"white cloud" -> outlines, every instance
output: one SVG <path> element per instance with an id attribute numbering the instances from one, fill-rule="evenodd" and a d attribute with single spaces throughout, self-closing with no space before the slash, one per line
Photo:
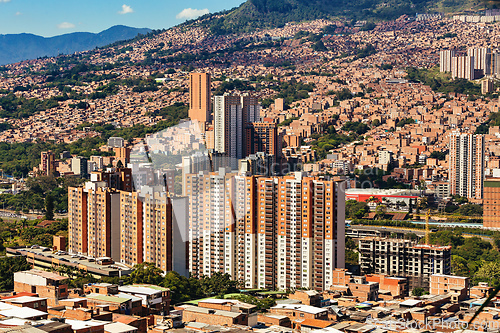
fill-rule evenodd
<path id="1" fill-rule="evenodd" d="M 17 16 L 19 16 L 23 14 L 19 11 L 14 14 Z"/>
<path id="2" fill-rule="evenodd" d="M 0 3 L 6 3 L 12 1 L 10 0 L 0 0 Z"/>
<path id="3" fill-rule="evenodd" d="M 75 28 L 75 25 L 73 23 L 67 22 L 63 22 L 61 23 L 56 26 L 60 29 L 70 29 Z"/>
<path id="4" fill-rule="evenodd" d="M 203 9 L 198 9 L 186 8 L 183 10 L 178 14 L 176 16 L 177 19 L 193 19 L 206 14 L 210 13 L 210 12 L 207 8 Z"/>
<path id="5" fill-rule="evenodd" d="M 122 10 L 117 12 L 122 15 L 130 13 L 133 13 L 134 12 L 132 8 L 130 8 L 132 7 L 125 4 L 122 5 Z"/>

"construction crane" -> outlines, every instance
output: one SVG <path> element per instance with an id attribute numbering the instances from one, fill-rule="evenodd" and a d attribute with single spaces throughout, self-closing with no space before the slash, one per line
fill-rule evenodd
<path id="1" fill-rule="evenodd" d="M 429 235 L 430 235 L 429 225 L 430 215 L 430 209 L 429 209 L 426 214 L 425 223 L 425 235 L 426 245 L 430 245 Z"/>

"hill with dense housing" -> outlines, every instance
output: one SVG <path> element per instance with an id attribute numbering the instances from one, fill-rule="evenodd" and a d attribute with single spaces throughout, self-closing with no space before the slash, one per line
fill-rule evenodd
<path id="1" fill-rule="evenodd" d="M 45 56 L 56 56 L 60 54 L 69 54 L 81 51 L 90 50 L 94 48 L 104 46 L 119 41 L 132 39 L 140 34 L 147 34 L 152 30 L 145 28 L 135 28 L 117 25 L 98 33 L 78 32 L 47 38 L 31 34 L 14 34 L 0 35 L 0 65 L 12 63 L 25 60 L 34 59 Z"/>
<path id="2" fill-rule="evenodd" d="M 240 6 L 229 11 L 210 16 L 203 17 L 205 24 L 216 34 L 223 34 L 252 31 L 257 28 L 266 28 L 283 27 L 286 23 L 320 19 L 326 19 L 343 18 L 349 20 L 391 20 L 405 14 L 410 15 L 421 13 L 440 11 L 448 12 L 450 11 L 473 10 L 484 8 L 489 3 L 484 3 L 480 0 L 440 0 L 436 1 L 430 0 L 335 0 L 248 0 Z"/>

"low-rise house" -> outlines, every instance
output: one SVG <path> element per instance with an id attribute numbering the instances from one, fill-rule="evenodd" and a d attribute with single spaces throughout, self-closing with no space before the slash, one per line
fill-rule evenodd
<path id="1" fill-rule="evenodd" d="M 212 325 L 220 325 L 227 326 L 240 325 L 244 325 L 245 315 L 241 313 L 222 310 L 217 310 L 206 308 L 197 307 L 189 306 L 183 309 L 183 322 L 187 323 L 191 322 L 202 323 Z"/>

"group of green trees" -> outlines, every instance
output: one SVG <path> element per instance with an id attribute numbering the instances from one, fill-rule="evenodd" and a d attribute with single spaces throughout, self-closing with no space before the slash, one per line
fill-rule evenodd
<path id="1" fill-rule="evenodd" d="M 500 283 L 500 254 L 499 250 L 500 240 L 500 233 L 495 232 L 490 236 L 493 240 L 493 245 L 490 241 L 477 237 L 465 238 L 462 234 L 468 230 L 458 228 L 447 230 L 441 230 L 430 235 L 430 243 L 445 246 L 450 244 L 452 253 L 452 273 L 461 276 L 466 276 L 471 278 L 472 283 L 476 284 L 479 282 L 487 282 L 493 285 Z"/>
<path id="2" fill-rule="evenodd" d="M 289 108 L 292 103 L 309 97 L 309 93 L 313 91 L 316 86 L 312 83 L 303 83 L 294 79 L 283 82 L 273 86 L 270 86 L 270 88 L 278 92 L 278 93 L 270 98 L 262 100 L 262 106 L 267 107 L 274 102 L 275 99 L 280 98 L 284 99 L 285 108 Z"/>
<path id="3" fill-rule="evenodd" d="M 12 91 L 6 95 L 0 97 L 0 118 L 26 118 L 41 111 L 44 111 L 55 107 L 59 105 L 58 101 L 52 97 L 46 100 L 42 100 L 35 98 L 28 98 L 20 97 L 16 96 Z"/>
<path id="4" fill-rule="evenodd" d="M 457 93 L 477 96 L 481 94 L 481 90 L 480 85 L 474 83 L 465 79 L 457 79 L 453 80 L 444 78 L 436 74 L 439 70 L 437 67 L 430 70 L 425 68 L 420 68 L 408 67 L 406 70 L 408 79 L 415 82 L 420 82 L 431 87 L 436 92 L 447 93 Z"/>
<path id="5" fill-rule="evenodd" d="M 309 143 L 313 148 L 316 152 L 319 158 L 322 159 L 326 158 L 327 155 L 330 150 L 338 147 L 343 144 L 352 142 L 358 139 L 359 135 L 355 132 L 351 132 L 349 135 L 342 133 L 337 133 L 334 124 L 328 126 L 324 129 L 323 133 L 315 133 L 311 135 L 311 139 L 315 139 Z"/>
<path id="6" fill-rule="evenodd" d="M 472 216 L 482 217 L 483 213 L 483 207 L 480 205 L 468 203 L 460 205 L 453 203 L 449 203 L 445 208 L 445 212 L 447 213 L 451 213 L 455 215 L 471 217 Z"/>
<path id="7" fill-rule="evenodd" d="M 45 214 L 47 211 L 47 204 L 50 204 L 52 209 L 52 215 L 47 217 L 53 217 L 53 212 L 67 211 L 67 195 L 68 187 L 79 185 L 83 180 L 71 177 L 59 178 L 52 176 L 42 176 L 34 178 L 28 178 L 26 184 L 29 189 L 18 194 L 0 194 L 0 208 L 26 213 L 32 213 Z"/>
<path id="8" fill-rule="evenodd" d="M 2 257 L 0 260 L 0 290 L 4 291 L 8 290 L 12 290 L 14 287 L 14 273 L 20 271 L 28 270 L 31 269 L 31 265 L 27 263 L 26 259 L 23 257 Z"/>
<path id="9" fill-rule="evenodd" d="M 171 289 L 172 304 L 208 297 L 220 297 L 226 294 L 239 292 L 239 282 L 231 279 L 228 274 L 216 273 L 209 277 L 201 277 L 200 279 L 192 277 L 187 278 L 174 271 L 168 272 L 163 276 L 163 271 L 151 263 L 142 263 L 135 266 L 131 275 L 124 277 L 118 277 L 102 280 L 107 282 L 116 283 L 120 280 L 125 284 L 153 284 Z M 89 276 L 83 281 L 78 281 L 78 285 L 91 282 L 97 282 Z"/>
<path id="10" fill-rule="evenodd" d="M 489 116 L 487 121 L 479 126 L 478 127 L 475 132 L 475 134 L 488 134 L 490 126 L 491 127 L 496 126 L 500 126 L 500 112 L 491 112 Z"/>
<path id="11" fill-rule="evenodd" d="M 345 131 L 349 132 L 353 132 L 359 135 L 365 134 L 370 128 L 369 127 L 367 124 L 360 122 L 356 122 L 348 121 L 343 125 L 342 130 Z"/>
<path id="12" fill-rule="evenodd" d="M 53 243 L 53 235 L 67 235 L 68 223 L 66 219 L 56 221 L 49 225 L 42 228 L 35 226 L 43 220 L 23 220 L 14 222 L 0 219 L 0 254 L 4 254 L 7 247 L 23 246 L 38 245 L 47 247 L 51 247 Z"/>

